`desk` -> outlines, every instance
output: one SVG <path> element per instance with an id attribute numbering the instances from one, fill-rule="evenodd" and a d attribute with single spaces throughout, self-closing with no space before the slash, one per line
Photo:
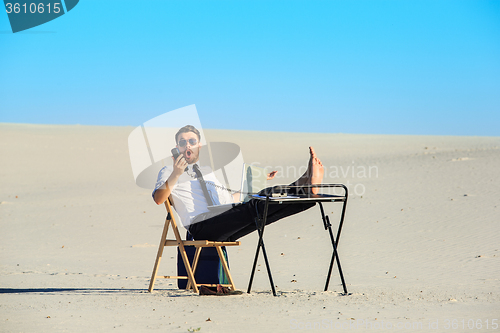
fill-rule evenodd
<path id="1" fill-rule="evenodd" d="M 265 190 L 267 195 L 253 196 L 254 199 L 265 201 L 264 211 L 262 217 L 259 217 L 256 221 L 259 238 L 247 292 L 250 293 L 259 254 L 261 247 L 272 291 L 274 296 L 276 296 L 276 292 L 268 259 L 263 238 L 267 217 L 269 204 L 280 204 L 315 203 L 319 205 L 324 228 L 328 231 L 332 245 L 333 251 L 327 275 L 324 291 L 327 291 L 333 266 L 336 258 L 339 274 L 342 282 L 344 293 L 348 294 L 338 255 L 337 248 L 343 224 L 347 202 L 348 194 L 348 190 L 346 186 L 342 184 L 320 184 L 316 185 L 296 186 L 276 186 Z M 324 213 L 323 204 L 327 202 L 342 202 L 343 206 L 336 237 L 334 237 L 329 217 Z M 298 193 L 310 190 L 311 187 L 320 188 L 339 188 L 343 189 L 344 195 L 317 194 L 303 195 L 292 195 L 284 197 L 273 197 L 273 193 Z"/>

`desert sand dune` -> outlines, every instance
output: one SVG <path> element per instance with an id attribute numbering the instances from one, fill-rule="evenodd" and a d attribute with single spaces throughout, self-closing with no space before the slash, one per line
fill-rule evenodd
<path id="1" fill-rule="evenodd" d="M 52 126 L 44 125 L 0 124 L 0 218 L 1 222 L 0 245 L 0 332 L 38 332 L 141 331 L 185 332 L 198 329 L 202 332 L 220 332 L 289 331 L 297 329 L 340 330 L 355 326 L 357 331 L 389 329 L 389 325 L 407 330 L 442 331 L 453 324 L 457 325 L 453 331 L 482 331 L 498 322 L 500 310 L 500 208 L 499 199 L 500 137 L 469 137 L 284 133 L 216 130 L 205 130 L 208 141 L 232 141 L 241 147 L 245 161 L 281 171 L 271 184 L 287 184 L 295 179 L 308 158 L 307 147 L 312 145 L 325 166 L 325 182 L 349 184 L 350 195 L 339 250 L 341 261 L 350 295 L 343 296 L 338 273 L 334 269 L 329 291 L 322 292 L 331 252 L 328 236 L 321 224 L 318 209 L 312 209 L 269 226 L 264 237 L 279 297 L 272 297 L 262 259 L 255 279 L 252 293 L 228 297 L 203 297 L 177 289 L 174 280 L 159 280 L 152 294 L 147 289 L 165 216 L 164 208 L 151 200 L 151 191 L 135 185 L 128 154 L 127 138 L 133 127 Z M 256 234 L 243 238 L 241 247 L 228 249 L 231 271 L 238 288 L 246 290 L 257 239 Z M 166 274 L 174 273 L 176 259 L 174 249 L 168 249 L 159 269 Z M 341 207 L 333 204 L 325 207 L 333 222 L 337 221 Z"/>

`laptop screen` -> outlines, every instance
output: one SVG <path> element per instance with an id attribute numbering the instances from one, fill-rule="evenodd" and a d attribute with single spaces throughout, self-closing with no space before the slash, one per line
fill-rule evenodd
<path id="1" fill-rule="evenodd" d="M 267 175 L 264 168 L 259 167 L 248 164 L 243 164 L 243 171 L 241 188 L 242 194 L 240 197 L 240 201 L 246 202 L 250 200 L 252 194 L 255 194 L 266 187 L 267 181 Z"/>

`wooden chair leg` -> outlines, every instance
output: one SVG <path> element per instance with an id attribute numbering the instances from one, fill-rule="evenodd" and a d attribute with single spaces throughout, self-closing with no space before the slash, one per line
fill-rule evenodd
<path id="1" fill-rule="evenodd" d="M 196 281 L 194 277 L 193 271 L 183 244 L 181 242 L 178 247 L 185 266 L 187 272 L 188 278 L 188 285 L 190 282 L 192 287 L 194 291 L 194 292 L 198 293 L 199 292 L 198 288 L 196 284 Z"/>
<path id="2" fill-rule="evenodd" d="M 193 265 L 192 270 L 193 268 L 193 274 L 195 274 L 199 260 L 202 249 L 202 247 L 197 247 L 194 257 L 193 261 Z"/>
<path id="3" fill-rule="evenodd" d="M 223 266 L 225 272 L 231 285 L 232 290 L 236 290 L 234 282 L 230 273 L 228 265 L 223 252 L 220 246 L 216 246 L 217 251 L 221 262 Z"/>
<path id="4" fill-rule="evenodd" d="M 167 246 L 167 235 L 169 227 L 171 226 L 176 240 L 174 245 L 170 240 L 169 243 L 170 246 L 177 245 L 187 273 L 187 276 L 164 276 L 164 278 L 172 278 L 176 279 L 183 278 L 188 278 L 187 289 L 192 289 L 196 293 L 200 292 L 194 275 L 196 271 L 199 261 L 201 252 L 203 247 L 207 246 L 208 242 L 204 241 L 200 242 L 200 244 L 195 244 L 196 249 L 192 264 L 190 263 L 184 246 L 184 242 L 180 235 L 174 215 L 172 215 L 172 208 L 168 200 L 165 203 L 168 214 L 166 219 L 154 266 L 148 290 L 149 292 L 153 291 L 159 267 L 165 246 Z M 234 282 L 230 273 L 228 265 L 220 244 L 208 244 L 209 247 L 215 245 L 218 255 L 229 281 L 231 288 L 235 290 Z M 240 245 L 239 244 L 230 244 L 233 245 Z"/>
<path id="5" fill-rule="evenodd" d="M 203 247 L 197 247 L 195 253 L 192 266 L 193 276 L 196 272 L 196 271 L 200 255 L 202 248 Z M 191 281 L 188 281 L 186 288 L 187 289 L 191 289 Z"/>
<path id="6" fill-rule="evenodd" d="M 158 269 L 159 267 L 163 252 L 169 227 L 170 221 L 171 220 L 166 219 L 164 228 L 159 246 L 154 266 L 149 286 L 148 291 L 151 292 L 153 291 L 156 278 Z"/>

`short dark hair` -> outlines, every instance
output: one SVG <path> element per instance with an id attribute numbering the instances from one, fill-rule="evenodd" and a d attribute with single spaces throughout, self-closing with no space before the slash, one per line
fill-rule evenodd
<path id="1" fill-rule="evenodd" d="M 201 141 L 201 137 L 200 133 L 194 126 L 190 125 L 187 125 L 179 129 L 175 136 L 175 141 L 177 145 L 178 141 L 178 135 L 180 135 L 182 133 L 192 132 L 196 134 L 198 137 L 198 141 Z"/>

